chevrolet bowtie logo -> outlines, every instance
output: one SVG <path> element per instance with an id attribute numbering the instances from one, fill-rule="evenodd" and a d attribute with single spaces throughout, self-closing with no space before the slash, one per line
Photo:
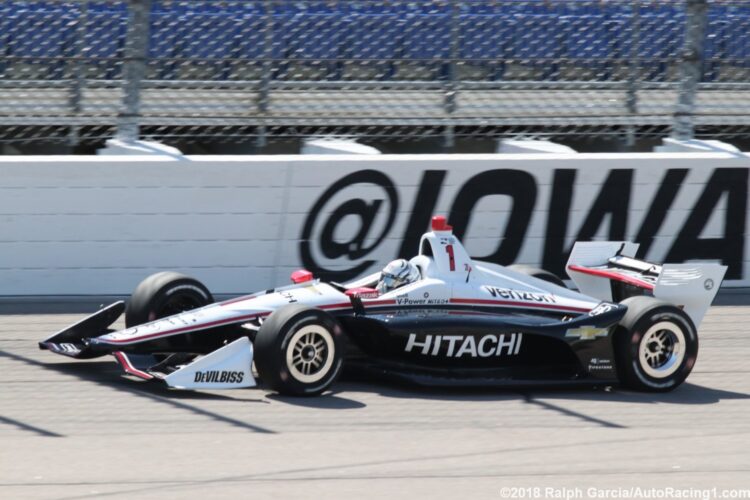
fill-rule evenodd
<path id="1" fill-rule="evenodd" d="M 606 337 L 608 333 L 608 328 L 598 328 L 591 326 L 583 326 L 578 328 L 572 329 L 567 329 L 565 337 L 568 338 L 577 338 L 583 340 L 592 340 L 598 337 Z"/>

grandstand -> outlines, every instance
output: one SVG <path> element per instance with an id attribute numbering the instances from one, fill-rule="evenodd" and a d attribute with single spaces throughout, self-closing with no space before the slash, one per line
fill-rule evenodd
<path id="1" fill-rule="evenodd" d="M 685 1 L 403 0 L 305 0 L 186 1 L 152 0 L 32 1 L 0 0 L 0 118 L 15 131 L 24 130 L 30 140 L 68 138 L 65 127 L 76 126 L 75 140 L 98 140 L 110 134 L 122 109 L 122 88 L 126 73 L 128 37 L 148 33 L 143 71 L 138 76 L 142 102 L 137 114 L 144 129 L 156 137 L 177 134 L 182 126 L 199 135 L 220 129 L 218 134 L 255 135 L 276 129 L 299 134 L 333 130 L 342 133 L 389 134 L 388 130 L 451 128 L 453 133 L 501 135 L 542 132 L 587 134 L 625 127 L 640 133 L 669 126 L 675 110 L 689 19 Z M 696 113 L 706 119 L 697 126 L 750 126 L 750 110 L 741 93 L 750 75 L 750 2 L 708 2 L 699 80 L 707 92 Z M 129 15 L 134 6 L 148 8 L 148 26 L 130 26 Z M 8 129 L 0 135 L 9 141 Z"/>

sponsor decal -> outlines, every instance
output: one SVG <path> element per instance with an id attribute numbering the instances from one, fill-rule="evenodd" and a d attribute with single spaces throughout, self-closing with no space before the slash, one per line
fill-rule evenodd
<path id="1" fill-rule="evenodd" d="M 490 293 L 493 297 L 497 297 L 505 299 L 517 300 L 533 302 L 541 302 L 553 304 L 556 303 L 555 297 L 550 294 L 537 293 L 533 292 L 512 290 L 512 289 L 499 288 L 492 286 L 482 286 L 482 288 Z"/>
<path id="2" fill-rule="evenodd" d="M 588 368 L 590 371 L 595 370 L 612 370 L 613 368 L 612 363 L 610 359 L 598 358 L 591 358 L 589 364 Z"/>
<path id="3" fill-rule="evenodd" d="M 748 198 L 748 168 L 716 168 L 705 179 L 702 173 L 685 168 L 668 168 L 648 199 L 637 187 L 639 170 L 632 168 L 609 169 L 587 204 L 579 208 L 587 215 L 574 227 L 573 206 L 583 188 L 580 178 L 586 169 L 553 169 L 549 175 L 514 169 L 495 169 L 483 171 L 459 183 L 454 193 L 455 177 L 451 173 L 451 186 L 447 186 L 448 170 L 424 170 L 415 192 L 397 187 L 403 180 L 372 169 L 356 171 L 334 182 L 311 207 L 300 235 L 299 253 L 305 267 L 324 279 L 344 281 L 362 274 L 375 264 L 400 256 L 412 255 L 438 206 L 438 201 L 447 199 L 448 219 L 457 238 L 462 240 L 469 229 L 475 209 L 486 196 L 502 196 L 509 200 L 512 208 L 503 214 L 507 221 L 502 232 L 481 236 L 497 240 L 494 249 L 486 255 L 471 255 L 476 259 L 507 265 L 517 260 L 522 248 L 530 237 L 531 219 L 542 211 L 547 214 L 543 222 L 541 268 L 562 275 L 574 241 L 589 241 L 599 236 L 616 242 L 633 233 L 643 256 L 648 256 L 658 238 L 669 238 L 668 248 L 658 260 L 676 263 L 697 259 L 718 260 L 729 267 L 726 277 L 730 280 L 743 279 Z M 694 196 L 684 218 L 669 225 L 665 223 L 678 199 L 683 199 L 688 183 L 702 190 Z M 705 230 L 720 205 L 725 205 L 722 233 L 715 237 L 704 237 Z M 376 251 L 387 238 L 401 241 L 390 256 Z M 399 188 L 414 202 L 400 209 Z M 392 234 L 395 228 L 404 228 L 402 234 Z"/>
<path id="4" fill-rule="evenodd" d="M 582 340 L 593 340 L 600 337 L 606 337 L 609 332 L 609 328 L 600 328 L 592 326 L 580 326 L 582 327 L 567 330 L 565 336 L 567 338 L 576 338 Z"/>
<path id="5" fill-rule="evenodd" d="M 405 353 L 414 352 L 433 357 L 437 356 L 459 358 L 463 357 L 478 358 L 484 358 L 496 356 L 513 356 L 519 353 L 523 338 L 523 333 L 512 333 L 495 335 L 491 334 L 478 337 L 471 335 L 435 335 L 429 334 L 421 336 L 415 333 L 410 333 L 405 348 Z"/>
<path id="6" fill-rule="evenodd" d="M 705 290 L 709 291 L 713 289 L 714 285 L 714 281 L 710 278 L 705 280 L 704 285 Z"/>
<path id="7" fill-rule="evenodd" d="M 60 343 L 62 344 L 57 344 L 60 351 L 71 353 L 75 353 L 81 350 L 75 345 L 71 343 Z"/>
<path id="8" fill-rule="evenodd" d="M 240 371 L 212 370 L 206 371 L 198 371 L 195 373 L 194 382 L 197 383 L 242 383 L 244 376 L 244 372 Z"/>
<path id="9" fill-rule="evenodd" d="M 617 307 L 615 304 L 607 303 L 602 302 L 598 305 L 587 314 L 591 317 L 603 314 L 609 312 Z"/>
<path id="10" fill-rule="evenodd" d="M 425 293 L 426 298 L 415 298 L 408 295 L 400 295 L 396 297 L 396 305 L 441 305 L 449 303 L 449 299 L 445 298 L 429 298 L 429 294 Z"/>

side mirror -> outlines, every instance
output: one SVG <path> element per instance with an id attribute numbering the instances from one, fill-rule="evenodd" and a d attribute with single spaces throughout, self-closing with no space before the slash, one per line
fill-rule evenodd
<path id="1" fill-rule="evenodd" d="M 369 299 L 373 299 L 377 298 L 381 295 L 377 290 L 373 288 L 363 287 L 348 289 L 345 293 L 348 297 L 352 298 Z"/>

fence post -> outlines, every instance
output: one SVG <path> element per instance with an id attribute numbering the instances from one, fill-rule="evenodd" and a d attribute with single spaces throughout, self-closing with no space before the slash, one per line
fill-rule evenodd
<path id="1" fill-rule="evenodd" d="M 629 46 L 628 61 L 627 92 L 626 101 L 627 110 L 631 117 L 638 114 L 638 93 L 640 78 L 640 63 L 639 54 L 641 34 L 641 30 L 640 9 L 641 7 L 640 0 L 633 3 L 633 10 L 631 20 L 630 47 Z M 629 147 L 635 146 L 635 125 L 629 124 L 626 129 L 626 145 Z"/>
<path id="2" fill-rule="evenodd" d="M 456 102 L 458 90 L 457 86 L 458 74 L 458 60 L 460 56 L 460 13 L 458 0 L 454 0 L 450 3 L 451 11 L 450 36 L 450 61 L 447 67 L 448 71 L 444 99 L 444 110 L 449 116 L 455 112 L 457 104 Z M 455 147 L 455 134 L 453 124 L 444 127 L 443 146 L 446 150 Z"/>
<path id="3" fill-rule="evenodd" d="M 141 86 L 145 76 L 149 39 L 149 20 L 151 9 L 151 0 L 129 0 L 127 35 L 124 51 L 123 84 L 123 99 L 122 108 L 118 116 L 116 137 L 126 142 L 132 142 L 138 140 L 139 136 L 141 97 Z"/>
<path id="4" fill-rule="evenodd" d="M 79 115 L 81 111 L 82 92 L 85 85 L 85 74 L 83 64 L 85 55 L 86 41 L 86 37 L 88 26 L 88 0 L 81 0 L 75 31 L 73 65 L 73 71 L 71 77 L 71 85 L 69 98 L 69 102 L 71 110 L 74 115 Z M 78 145 L 79 141 L 79 129 L 78 125 L 71 125 L 69 131 L 69 145 L 74 146 Z"/>
<path id="5" fill-rule="evenodd" d="M 708 4 L 706 0 L 686 0 L 686 31 L 680 66 L 680 81 L 678 97 L 674 116 L 672 137 L 679 140 L 691 140 L 694 136 L 694 114 L 696 97 L 698 86 L 702 73 L 702 64 L 705 46 L 705 35 L 707 23 Z"/>
<path id="6" fill-rule="evenodd" d="M 260 116 L 265 117 L 268 113 L 270 101 L 270 86 L 272 77 L 272 73 L 274 69 L 272 60 L 273 56 L 274 31 L 273 16 L 274 4 L 273 0 L 267 0 L 264 2 L 265 10 L 265 21 L 263 25 L 263 53 L 262 72 L 259 83 L 259 88 L 257 98 L 257 110 Z M 256 147 L 261 148 L 267 145 L 267 129 L 265 125 L 259 125 L 257 128 Z"/>

